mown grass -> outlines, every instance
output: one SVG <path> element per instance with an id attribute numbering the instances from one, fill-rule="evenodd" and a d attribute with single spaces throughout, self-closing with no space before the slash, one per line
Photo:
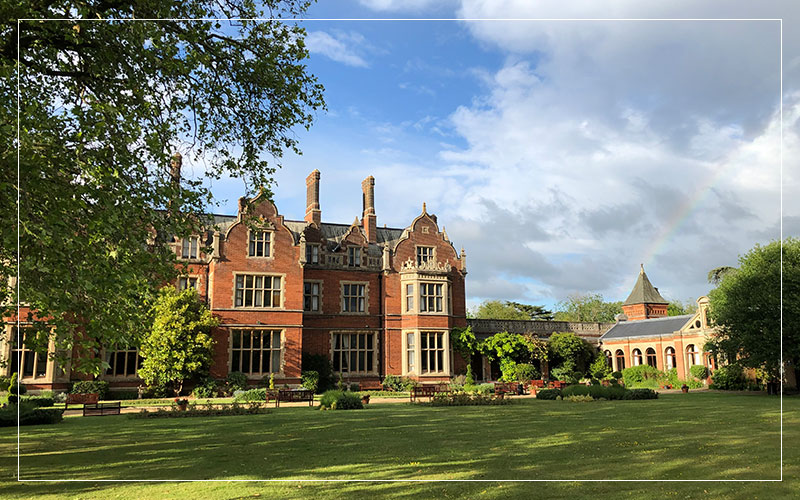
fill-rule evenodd
<path id="1" fill-rule="evenodd" d="M 377 495 L 400 498 L 432 497 L 493 498 L 571 498 L 604 495 L 631 498 L 670 496 L 681 498 L 800 498 L 798 481 L 778 483 L 561 482 L 552 483 L 448 482 L 335 483 L 301 482 L 297 479 L 410 479 L 415 480 L 580 479 L 779 479 L 779 399 L 762 395 L 694 393 L 664 395 L 659 400 L 580 402 L 521 400 L 510 406 L 436 408 L 403 404 L 372 405 L 366 410 L 321 412 L 315 408 L 279 408 L 266 415 L 185 419 L 134 420 L 124 416 L 67 418 L 61 425 L 22 427 L 20 460 L 23 480 L 78 479 L 89 481 L 71 483 L 11 482 L 16 471 L 16 429 L 0 429 L 1 498 L 253 498 L 373 498 Z M 800 398 L 784 399 L 784 478 L 800 476 Z M 102 479 L 174 480 L 179 479 L 283 479 L 282 483 L 133 483 L 95 482 Z"/>

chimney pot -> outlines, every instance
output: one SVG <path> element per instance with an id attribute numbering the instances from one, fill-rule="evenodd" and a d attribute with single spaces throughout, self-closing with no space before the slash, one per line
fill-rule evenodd
<path id="1" fill-rule="evenodd" d="M 321 210 L 319 200 L 319 194 L 320 174 L 319 170 L 315 169 L 309 175 L 306 179 L 307 191 L 307 206 L 304 220 L 317 226 L 321 225 Z"/>
<path id="2" fill-rule="evenodd" d="M 363 206 L 362 219 L 363 227 L 367 237 L 368 242 L 373 243 L 377 243 L 377 217 L 375 213 L 374 202 L 374 186 L 375 182 L 373 176 L 368 176 L 362 183 L 362 196 Z"/>

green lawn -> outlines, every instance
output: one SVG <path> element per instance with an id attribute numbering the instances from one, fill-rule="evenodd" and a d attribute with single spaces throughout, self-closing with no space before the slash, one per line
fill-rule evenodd
<path id="1" fill-rule="evenodd" d="M 445 483 L 326 483 L 293 481 L 301 479 L 779 479 L 779 399 L 762 395 L 692 393 L 664 395 L 659 400 L 579 403 L 552 401 L 520 400 L 509 406 L 436 408 L 401 404 L 374 405 L 362 411 L 323 411 L 307 408 L 279 408 L 266 415 L 201 418 L 134 420 L 125 416 L 68 418 L 59 425 L 22 427 L 22 479 L 290 479 L 281 483 L 125 483 L 103 482 L 55 483 L 10 483 L 16 468 L 16 428 L 0 429 L 0 498 L 259 498 L 372 498 L 376 496 L 472 498 L 570 498 L 603 495 L 630 498 L 668 496 L 674 498 L 800 498 L 799 481 L 777 483 L 715 483 L 619 482 L 501 483 L 497 482 Z M 800 477 L 800 398 L 784 398 L 784 478 Z"/>

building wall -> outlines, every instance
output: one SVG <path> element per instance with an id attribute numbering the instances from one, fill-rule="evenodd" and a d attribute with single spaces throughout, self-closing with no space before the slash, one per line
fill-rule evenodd
<path id="1" fill-rule="evenodd" d="M 463 360 L 454 358 L 449 345 L 449 329 L 466 326 L 465 273 L 464 260 L 439 228 L 435 217 L 424 210 L 403 232 L 399 240 L 382 245 L 375 240 L 378 232 L 373 215 L 366 216 L 368 232 L 358 221 L 352 225 L 335 250 L 326 249 L 322 229 L 312 220 L 297 238 L 297 221 L 291 230 L 272 202 L 260 195 L 250 203 L 240 200 L 238 219 L 218 233 L 213 229 L 200 237 L 200 246 L 210 245 L 212 249 L 208 254 L 201 252 L 193 259 L 181 259 L 181 240 L 176 239 L 173 244 L 185 277 L 197 278 L 197 290 L 221 324 L 212 333 L 215 340 L 211 375 L 223 379 L 231 370 L 232 331 L 252 329 L 280 330 L 282 343 L 280 369 L 275 375 L 276 384 L 300 384 L 303 352 L 331 357 L 333 334 L 374 333 L 377 351 L 373 370 L 365 374 L 347 374 L 345 379 L 376 380 L 388 374 L 403 375 L 426 381 L 442 380 L 466 369 Z M 235 281 L 238 274 L 281 276 L 281 304 L 277 307 L 241 307 L 235 305 Z M 445 350 L 441 371 L 424 374 L 408 368 L 406 339 L 409 332 L 420 336 L 426 332 L 441 332 Z M 416 287 L 427 282 L 447 284 L 443 312 L 405 311 L 405 284 L 413 282 Z M 354 282 L 366 285 L 366 311 L 353 313 L 342 311 L 342 284 Z M 270 257 L 248 257 L 249 234 L 253 222 L 270 231 Z M 22 382 L 44 388 L 58 388 L 81 376 L 68 370 L 59 378 L 48 368 L 47 377 Z M 321 284 L 321 311 L 304 311 L 304 281 L 313 281 Z M 135 387 L 142 383 L 139 377 L 102 375 L 116 387 Z M 346 266 L 347 247 L 362 248 L 362 265 L 354 268 Z M 307 244 L 322 244 L 320 262 L 316 264 L 305 262 Z M 417 266 L 417 246 L 433 247 L 433 262 Z M 249 375 L 251 385 L 258 383 L 264 375 Z M 1 345 L 0 354 L 8 358 L 10 346 Z"/>

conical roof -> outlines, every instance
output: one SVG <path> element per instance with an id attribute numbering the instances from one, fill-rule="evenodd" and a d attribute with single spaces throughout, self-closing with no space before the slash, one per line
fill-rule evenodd
<path id="1" fill-rule="evenodd" d="M 663 298 L 655 287 L 652 285 L 645 272 L 642 265 L 638 278 L 631 293 L 622 305 L 629 305 L 646 303 L 657 304 L 668 304 L 668 301 Z"/>

